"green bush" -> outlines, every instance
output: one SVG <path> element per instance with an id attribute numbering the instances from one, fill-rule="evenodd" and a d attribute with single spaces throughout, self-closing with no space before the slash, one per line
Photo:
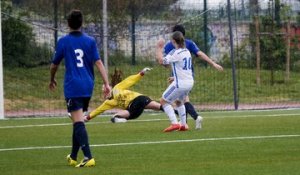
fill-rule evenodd
<path id="1" fill-rule="evenodd" d="M 48 64 L 50 60 L 51 51 L 49 46 L 44 44 L 45 45 L 39 45 L 35 42 L 34 38 L 33 29 L 28 25 L 22 21 L 18 19 L 11 17 L 7 17 L 2 20 L 3 51 L 3 65 L 10 67 L 34 67 L 39 65 Z"/>

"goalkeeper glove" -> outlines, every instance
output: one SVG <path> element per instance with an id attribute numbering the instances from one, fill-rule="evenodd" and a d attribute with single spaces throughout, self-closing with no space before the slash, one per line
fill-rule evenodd
<path id="1" fill-rule="evenodd" d="M 140 71 L 140 74 L 143 75 L 147 72 L 153 69 L 151 68 L 145 67 L 144 69 Z"/>
<path id="2" fill-rule="evenodd" d="M 84 118 L 84 122 L 88 122 L 90 119 L 91 121 L 91 119 L 90 115 L 85 115 Z"/>

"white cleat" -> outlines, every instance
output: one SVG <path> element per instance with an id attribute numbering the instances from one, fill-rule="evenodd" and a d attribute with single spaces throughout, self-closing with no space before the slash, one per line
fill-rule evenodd
<path id="1" fill-rule="evenodd" d="M 195 129 L 201 129 L 202 128 L 202 124 L 203 118 L 200 116 L 199 115 L 195 121 Z"/>
<path id="2" fill-rule="evenodd" d="M 127 119 L 123 118 L 113 117 L 112 119 L 111 117 L 111 122 L 114 123 L 123 123 L 127 122 Z"/>

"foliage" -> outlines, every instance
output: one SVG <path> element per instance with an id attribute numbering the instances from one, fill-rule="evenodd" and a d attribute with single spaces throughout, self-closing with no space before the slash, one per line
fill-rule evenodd
<path id="1" fill-rule="evenodd" d="M 225 68 L 231 68 L 232 66 L 231 59 L 229 55 L 229 53 L 224 53 L 226 54 L 223 54 L 220 64 Z"/>
<path id="2" fill-rule="evenodd" d="M 270 77 L 271 84 L 274 84 L 275 79 L 274 74 L 275 70 L 282 70 L 285 68 L 286 56 L 286 44 L 284 36 L 281 31 L 282 27 L 281 23 L 282 19 L 284 20 L 288 19 L 288 16 L 290 12 L 290 7 L 286 6 L 279 7 L 279 1 L 277 0 L 275 1 L 276 5 L 275 16 L 274 18 L 273 10 L 270 4 L 274 2 L 269 1 L 269 6 L 268 13 L 259 17 L 261 21 L 259 32 L 260 51 L 261 59 L 261 67 L 267 70 L 270 70 L 270 74 L 271 78 Z M 251 37 L 256 35 L 255 26 L 254 21 L 250 26 L 250 41 L 251 47 L 254 53 L 255 53 L 255 37 Z M 255 60 L 255 54 L 253 53 L 252 59 Z M 290 62 L 293 64 L 293 57 Z"/>
<path id="3" fill-rule="evenodd" d="M 280 35 L 280 28 L 279 28 L 275 25 L 275 21 L 273 20 L 271 16 L 262 16 L 262 27 L 263 25 L 261 32 L 266 32 L 267 34 L 260 37 L 261 54 L 262 60 L 261 59 L 262 67 L 266 69 L 271 70 L 271 81 L 273 84 L 274 76 L 274 71 L 280 69 L 284 69 L 285 63 L 285 54 L 286 48 L 283 36 Z"/>
<path id="4" fill-rule="evenodd" d="M 8 66 L 10 67 L 14 66 L 21 67 L 30 67 L 45 64 L 49 62 L 50 58 L 49 56 L 51 53 L 47 45 L 40 45 L 35 42 L 35 40 L 32 28 L 21 20 L 22 19 L 17 19 L 8 15 L 3 16 L 2 22 L 3 44 L 3 62 L 4 66 Z M 6 6 L 4 10 L 7 13 L 12 13 L 10 6 Z"/>
<path id="5" fill-rule="evenodd" d="M 23 59 L 29 55 L 30 45 L 32 42 L 33 37 L 31 28 L 23 23 L 22 23 L 16 19 L 12 18 L 8 17 L 10 18 L 4 19 L 2 21 L 3 30 L 2 28 L 3 36 L 3 62 L 4 66 L 10 65 L 11 66 L 19 66 L 23 64 L 25 60 Z"/>
<path id="6" fill-rule="evenodd" d="M 158 16 L 162 17 L 161 12 L 165 9 L 169 8 L 169 6 L 178 0 L 108 0 L 107 2 L 108 20 L 109 30 L 109 35 L 113 37 L 129 34 L 128 27 L 131 21 L 131 17 L 134 16 L 135 20 L 142 16 L 148 18 L 156 18 L 152 16 Z M 65 18 L 68 12 L 72 9 L 81 9 L 84 15 L 86 23 L 93 23 L 101 25 L 103 16 L 102 13 L 102 1 L 96 0 L 88 0 L 90 1 L 82 0 L 58 0 L 57 6 L 58 14 L 60 18 Z M 54 4 L 55 0 L 20 0 L 19 4 L 28 9 L 37 13 L 51 18 L 54 17 Z"/>
<path id="7" fill-rule="evenodd" d="M 185 37 L 189 39 L 191 39 L 202 49 L 200 46 L 204 47 L 204 37 L 203 30 L 204 32 L 203 26 L 203 22 L 202 24 L 203 19 L 201 19 L 201 17 L 192 18 L 188 17 L 187 16 L 188 20 L 184 20 L 183 22 L 184 28 L 185 26 L 186 32 Z"/>
<path id="8" fill-rule="evenodd" d="M 251 58 L 251 54 L 249 50 L 250 50 L 248 46 L 249 41 L 247 40 L 243 40 L 239 47 L 235 49 L 235 63 L 238 69 L 239 68 L 254 68 L 255 66 L 255 62 Z M 223 67 L 230 68 L 232 67 L 231 59 L 229 55 L 229 53 L 225 53 L 227 54 L 224 54 L 220 62 Z"/>

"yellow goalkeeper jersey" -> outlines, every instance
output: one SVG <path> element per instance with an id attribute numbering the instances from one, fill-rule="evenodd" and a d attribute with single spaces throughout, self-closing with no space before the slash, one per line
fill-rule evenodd
<path id="1" fill-rule="evenodd" d="M 131 102 L 133 100 L 137 97 L 143 94 L 138 93 L 127 89 L 129 88 L 138 82 L 143 76 L 139 73 L 135 75 L 132 75 L 128 77 L 116 85 L 115 86 L 112 90 L 112 98 L 110 99 L 105 100 L 102 104 L 90 113 L 90 118 L 93 118 L 107 110 L 115 108 L 126 109 Z"/>

